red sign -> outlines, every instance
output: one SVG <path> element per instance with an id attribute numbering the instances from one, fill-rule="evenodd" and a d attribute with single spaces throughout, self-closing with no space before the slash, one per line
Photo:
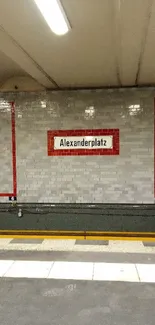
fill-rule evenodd
<path id="1" fill-rule="evenodd" d="M 93 129 L 91 130 L 60 130 L 48 131 L 48 155 L 51 156 L 86 155 L 119 155 L 119 129 Z"/>

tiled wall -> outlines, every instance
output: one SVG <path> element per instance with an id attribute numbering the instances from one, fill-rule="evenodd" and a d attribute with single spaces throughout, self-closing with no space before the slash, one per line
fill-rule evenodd
<path id="1" fill-rule="evenodd" d="M 11 135 L 10 112 L 4 101 L 15 100 L 16 104 L 16 129 L 17 151 L 17 174 L 18 202 L 44 202 L 65 203 L 69 202 L 116 203 L 154 203 L 154 197 L 154 89 L 135 90 L 131 89 L 121 90 L 100 90 L 63 92 L 0 94 L 0 192 L 12 191 L 11 148 Z M 118 128 L 120 132 L 120 156 L 83 156 L 51 157 L 47 155 L 47 130 L 60 129 L 96 129 L 107 129 Z M 0 198 L 0 202 L 7 202 L 9 198 Z"/>

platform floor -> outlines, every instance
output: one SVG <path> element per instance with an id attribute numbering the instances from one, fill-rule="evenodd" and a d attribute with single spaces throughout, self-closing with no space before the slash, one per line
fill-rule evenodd
<path id="1" fill-rule="evenodd" d="M 17 250 L 50 251 L 59 251 L 92 252 L 108 252 L 141 253 L 155 253 L 155 242 L 128 241 L 124 241 L 118 240 L 114 241 L 112 240 L 108 241 L 86 240 L 63 240 L 55 239 L 57 240 L 48 239 L 50 240 L 44 239 L 46 240 L 38 239 L 26 239 L 0 238 L 0 249 L 7 250 Z"/>
<path id="2" fill-rule="evenodd" d="M 154 325 L 155 313 L 154 305 L 155 303 L 155 263 L 150 265 L 149 254 L 116 253 L 68 252 L 72 257 L 73 262 L 65 261 L 57 261 L 61 254 L 66 254 L 66 252 L 51 252 L 9 251 L 3 250 L 6 259 L 2 261 L 0 253 L 0 324 L 15 325 L 66 325 L 70 324 L 75 325 L 83 324 L 96 325 Z M 109 263 L 105 262 L 105 256 L 112 259 L 114 263 Z M 28 260 L 17 259 L 21 255 Z M 92 262 L 85 262 L 88 258 L 88 254 Z M 12 260 L 8 260 L 9 254 L 12 254 Z M 82 254 L 80 263 L 78 254 Z M 122 263 L 118 263 L 121 254 Z M 99 255 L 103 262 L 99 263 Z M 137 263 L 134 263 L 135 254 Z M 155 254 L 151 254 L 153 260 Z M 48 254 L 48 260 L 44 259 Z M 130 263 L 127 263 L 130 255 Z M 52 254 L 55 259 L 51 260 Z M 96 262 L 92 261 L 96 258 Z"/>
<path id="3" fill-rule="evenodd" d="M 103 247 L 107 249 L 107 245 L 81 245 L 80 250 L 76 250 L 77 245 L 72 242 L 56 241 L 38 243 L 17 243 L 2 239 L 0 245 L 0 324 L 15 325 L 69 325 L 67 324 L 78 325 L 80 324 L 87 325 L 154 325 L 155 315 L 155 311 L 154 307 L 155 301 L 155 260 L 154 247 L 150 247 L 151 252 L 147 252 L 148 248 L 133 242 L 129 243 L 125 242 L 119 243 L 117 249 L 126 243 L 126 249 L 133 252 L 116 251 L 112 250 L 108 251 L 99 250 L 93 251 L 94 247 L 99 248 Z M 47 249 L 35 249 L 43 245 Z M 138 253 L 138 247 L 146 250 Z M 23 248 L 29 246 L 28 250 Z"/>
<path id="4" fill-rule="evenodd" d="M 0 324 L 15 325 L 69 325 L 67 324 L 77 325 L 81 324 L 86 325 L 109 325 L 113 324 L 118 325 L 154 325 L 155 313 L 155 308 L 153 308 L 155 301 L 155 284 L 106 282 L 92 281 L 81 281 L 42 279 L 21 279 L 1 278 L 0 281 Z"/>
<path id="5" fill-rule="evenodd" d="M 155 283 L 155 264 L 144 264 L 122 263 L 88 262 L 84 262 L 76 261 L 78 262 L 64 261 L 44 261 L 40 260 L 36 261 L 22 260 L 0 260 L 0 277 L 5 278 L 35 278 L 73 280 L 105 281 L 135 282 L 138 283 Z"/>

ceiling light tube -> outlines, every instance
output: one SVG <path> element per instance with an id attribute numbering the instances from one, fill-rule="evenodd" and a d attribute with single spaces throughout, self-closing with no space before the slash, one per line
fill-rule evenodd
<path id="1" fill-rule="evenodd" d="M 67 33 L 71 28 L 71 27 L 67 18 L 64 10 L 60 1 L 61 0 L 34 0 L 36 4 L 43 16 L 49 26 L 54 33 L 58 35 L 63 35 Z"/>

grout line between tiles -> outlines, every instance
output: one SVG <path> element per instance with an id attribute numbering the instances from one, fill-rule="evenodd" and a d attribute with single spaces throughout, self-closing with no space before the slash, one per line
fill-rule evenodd
<path id="1" fill-rule="evenodd" d="M 3 275 L 2 277 L 5 277 L 6 273 L 10 270 L 15 263 L 17 261 L 13 260 L 13 262 L 7 270 Z"/>
<path id="2" fill-rule="evenodd" d="M 52 264 L 49 271 L 47 278 L 48 278 L 53 267 L 55 263 L 56 262 L 52 261 Z"/>
<path id="3" fill-rule="evenodd" d="M 141 281 L 138 270 L 137 265 L 136 263 L 135 266 L 137 273 L 139 281 L 140 283 Z"/>
<path id="4" fill-rule="evenodd" d="M 92 276 L 92 280 L 94 280 L 94 275 L 95 267 L 95 263 L 93 263 L 93 269 Z"/>

